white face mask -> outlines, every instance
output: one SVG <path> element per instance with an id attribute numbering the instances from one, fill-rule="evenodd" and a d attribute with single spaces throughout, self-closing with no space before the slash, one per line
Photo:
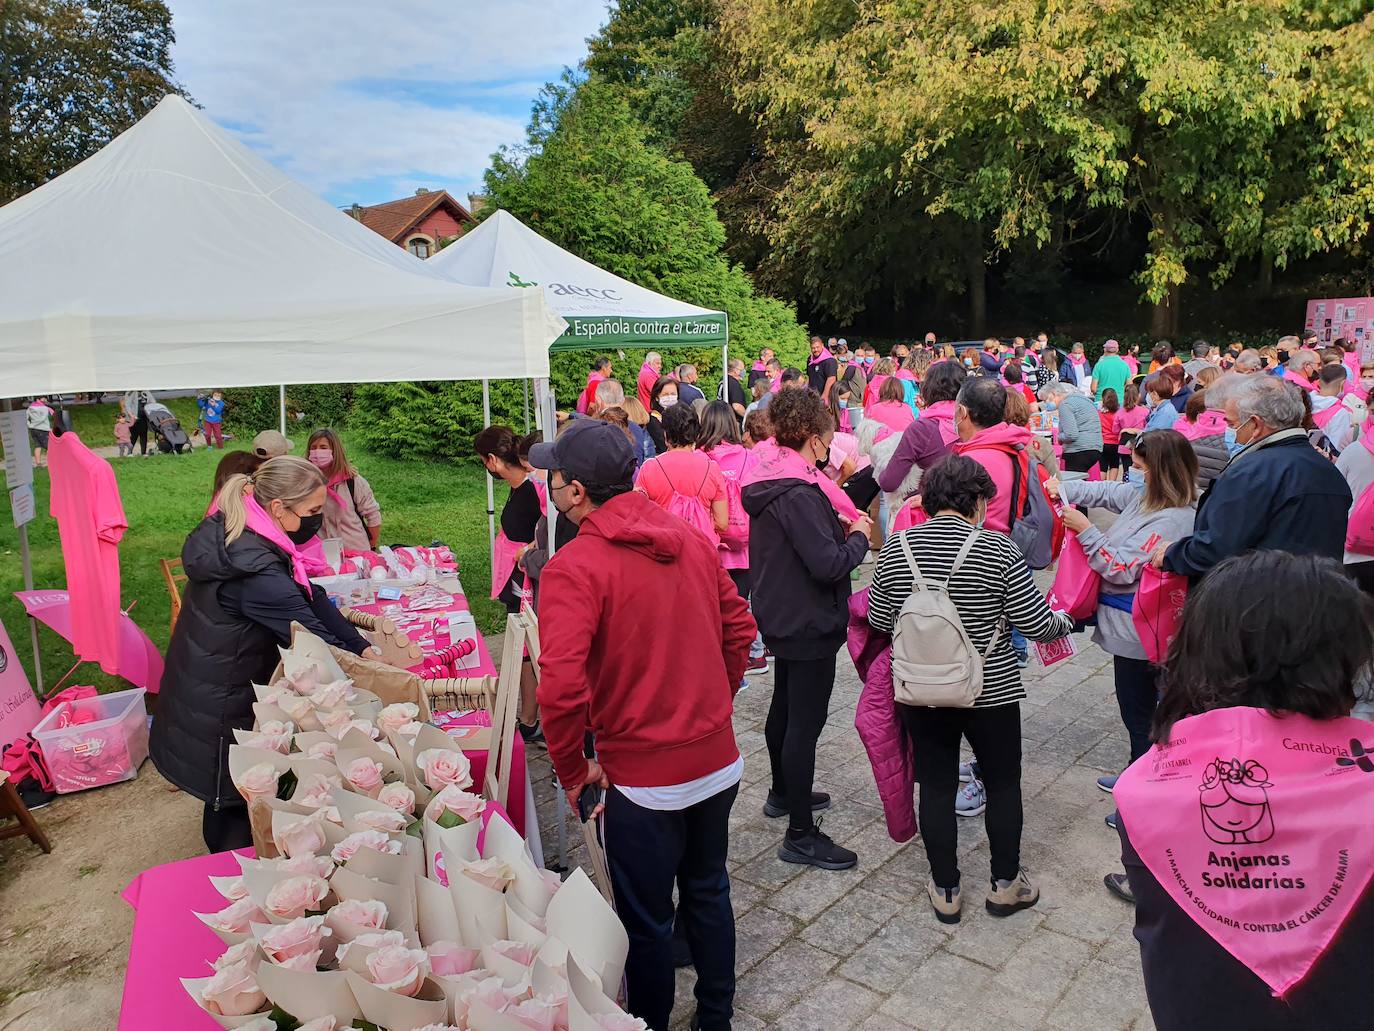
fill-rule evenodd
<path id="1" fill-rule="evenodd" d="M 666 409 L 675 405 L 678 403 L 678 397 L 675 395 L 662 395 L 659 402 L 661 407 Z"/>

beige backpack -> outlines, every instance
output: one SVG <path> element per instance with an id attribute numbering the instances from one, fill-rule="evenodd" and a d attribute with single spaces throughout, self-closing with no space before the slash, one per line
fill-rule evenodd
<path id="1" fill-rule="evenodd" d="M 975 528 L 959 551 L 944 583 L 929 583 L 923 578 L 905 532 L 899 535 L 899 542 L 913 575 L 913 590 L 899 611 L 894 626 L 892 649 L 892 671 L 895 701 L 906 705 L 933 707 L 972 707 L 982 692 L 984 664 L 1003 632 L 1000 620 L 984 653 L 976 651 L 948 592 L 949 583 L 960 568 L 982 531 Z"/>

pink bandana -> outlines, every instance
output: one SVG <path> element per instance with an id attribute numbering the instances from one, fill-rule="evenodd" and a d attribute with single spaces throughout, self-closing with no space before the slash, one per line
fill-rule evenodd
<path id="1" fill-rule="evenodd" d="M 276 522 L 256 500 L 250 489 L 242 497 L 247 516 L 246 527 L 278 547 L 286 553 L 292 563 L 293 579 L 309 593 L 312 589 L 306 563 L 296 546 L 288 538 Z"/>
<path id="2" fill-rule="evenodd" d="M 776 444 L 770 437 L 752 449 L 757 461 L 744 475 L 741 481 L 742 487 L 761 481 L 783 479 L 797 479 L 816 484 L 826 496 L 839 516 L 848 523 L 859 517 L 860 513 L 851 500 L 832 479 L 824 475 L 796 451 Z"/>
<path id="3" fill-rule="evenodd" d="M 1214 710 L 1177 722 L 1167 745 L 1156 745 L 1122 775 L 1113 794 L 1132 845 L 1164 889 L 1196 923 L 1280 997 L 1302 980 L 1350 916 L 1374 873 L 1374 779 L 1374 726 L 1353 718 L 1317 720 L 1302 716 L 1273 717 L 1259 708 L 1239 707 Z"/>
<path id="4" fill-rule="evenodd" d="M 956 402 L 951 400 L 934 403 L 920 410 L 920 419 L 935 420 L 943 443 L 951 444 L 958 438 L 958 432 L 954 420 Z"/>

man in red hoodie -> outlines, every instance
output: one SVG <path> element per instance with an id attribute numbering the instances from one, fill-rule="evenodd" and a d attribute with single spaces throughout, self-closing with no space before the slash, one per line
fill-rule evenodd
<path id="1" fill-rule="evenodd" d="M 549 470 L 549 497 L 560 513 L 578 524 L 578 536 L 549 560 L 541 577 L 541 677 L 538 692 L 549 756 L 573 806 L 588 784 L 606 788 L 604 834 L 616 906 L 631 940 L 626 972 L 629 1011 L 655 1029 L 667 1031 L 674 999 L 673 888 L 678 887 L 678 913 L 697 971 L 695 1029 L 729 1029 L 733 1008 L 735 937 L 727 870 L 728 818 L 744 768 L 732 728 L 733 696 L 742 680 L 756 625 L 713 549 L 698 531 L 633 489 L 635 458 L 625 433 L 611 424 L 582 419 L 569 425 L 553 443 L 533 446 L 530 465 Z M 661 648 L 669 622 L 675 639 L 692 641 L 691 649 Z M 586 759 L 583 746 L 589 731 L 595 740 L 596 759 Z"/>

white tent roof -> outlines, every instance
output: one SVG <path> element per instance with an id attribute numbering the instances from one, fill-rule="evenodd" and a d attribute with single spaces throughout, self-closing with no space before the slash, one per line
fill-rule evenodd
<path id="1" fill-rule="evenodd" d="M 455 281 L 473 286 L 541 287 L 551 309 L 568 321 L 568 330 L 553 346 L 553 350 L 680 345 L 722 345 L 726 339 L 726 315 L 676 300 L 630 282 L 596 266 L 550 242 L 503 209 L 427 261 Z"/>
<path id="2" fill-rule="evenodd" d="M 179 97 L 167 96 L 149 115 L 86 161 L 0 210 L 0 386 L 6 396 L 126 388 L 162 389 L 263 384 L 548 376 L 548 346 L 566 327 L 537 294 L 460 287 L 291 180 Z"/>

